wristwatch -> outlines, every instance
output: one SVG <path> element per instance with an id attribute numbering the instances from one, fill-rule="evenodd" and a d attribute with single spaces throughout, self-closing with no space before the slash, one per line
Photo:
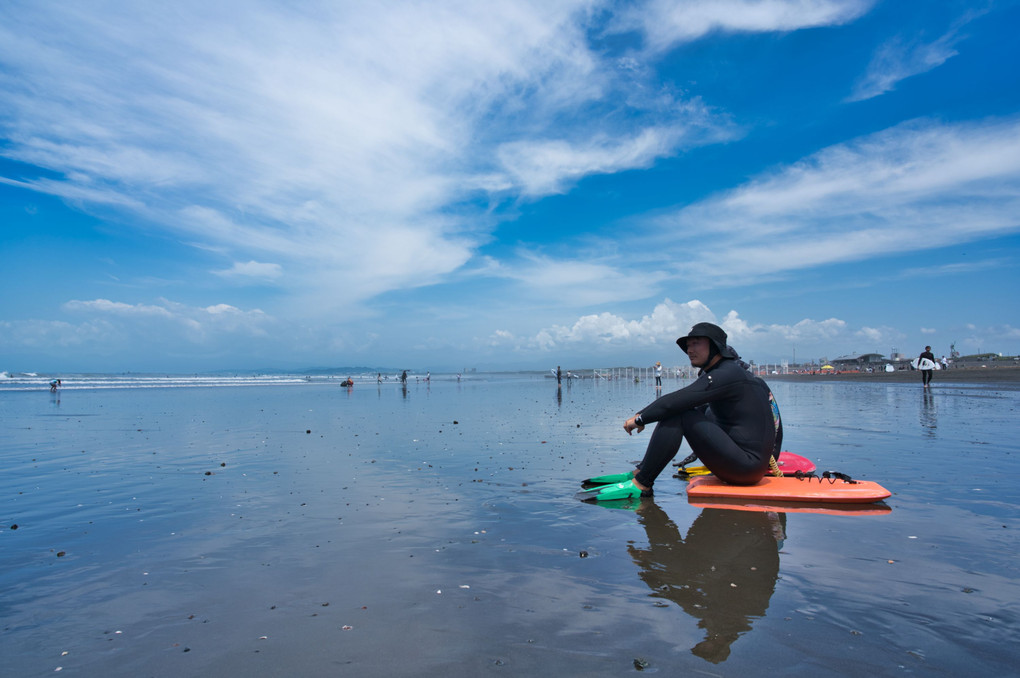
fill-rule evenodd
<path id="1" fill-rule="evenodd" d="M 644 422 L 640 413 L 638 413 L 634 418 L 635 423 L 639 426 L 644 426 Z"/>

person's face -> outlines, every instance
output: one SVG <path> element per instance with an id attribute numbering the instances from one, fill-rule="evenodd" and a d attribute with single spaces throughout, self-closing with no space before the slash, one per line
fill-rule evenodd
<path id="1" fill-rule="evenodd" d="M 705 366 L 709 360 L 710 352 L 710 340 L 706 337 L 690 337 L 687 341 L 687 354 L 692 366 L 700 368 Z"/>

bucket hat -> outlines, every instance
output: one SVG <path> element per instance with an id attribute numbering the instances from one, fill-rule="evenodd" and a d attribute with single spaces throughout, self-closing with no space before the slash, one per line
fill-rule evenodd
<path id="1" fill-rule="evenodd" d="M 730 356 L 730 350 L 726 343 L 727 335 L 721 327 L 711 323 L 704 322 L 693 325 L 688 335 L 678 338 L 676 343 L 686 354 L 688 339 L 692 337 L 706 337 L 714 344 L 719 354 L 725 358 Z"/>

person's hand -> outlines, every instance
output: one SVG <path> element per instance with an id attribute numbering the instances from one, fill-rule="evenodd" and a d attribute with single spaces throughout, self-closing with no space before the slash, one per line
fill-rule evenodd
<path id="1" fill-rule="evenodd" d="M 635 429 L 639 433 L 644 430 L 644 424 L 638 424 L 636 420 L 637 415 L 628 419 L 624 424 L 624 429 L 630 436 Z"/>

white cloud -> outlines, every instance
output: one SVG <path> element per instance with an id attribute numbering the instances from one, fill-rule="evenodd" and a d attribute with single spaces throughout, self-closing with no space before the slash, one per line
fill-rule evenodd
<path id="1" fill-rule="evenodd" d="M 693 0 L 685 3 L 673 0 L 651 0 L 637 5 L 621 16 L 615 28 L 620 31 L 639 29 L 644 33 L 650 50 L 663 51 L 677 44 L 694 41 L 712 32 L 762 32 L 787 31 L 848 23 L 864 14 L 874 4 L 873 0 Z"/>
<path id="2" fill-rule="evenodd" d="M 564 304 L 574 308 L 645 298 L 656 293 L 659 286 L 669 276 L 664 272 L 652 269 L 647 271 L 628 270 L 618 264 L 619 257 L 615 255 L 577 259 L 541 255 L 521 250 L 517 260 L 505 262 L 497 268 L 489 268 L 484 271 L 486 275 L 511 279 L 517 282 L 523 293 L 546 303 Z"/>
<path id="3" fill-rule="evenodd" d="M 88 301 L 74 300 L 64 303 L 64 309 L 70 312 L 92 316 L 103 322 L 104 340 L 114 344 L 129 344 L 132 339 L 142 337 L 156 349 L 160 346 L 170 346 L 180 342 L 198 345 L 216 343 L 241 336 L 248 337 L 263 337 L 276 321 L 259 309 L 244 311 L 228 304 L 217 304 L 202 308 L 189 306 L 161 298 L 157 304 L 131 304 L 102 299 Z"/>
<path id="4" fill-rule="evenodd" d="M 228 278 L 252 278 L 266 280 L 273 280 L 279 278 L 283 273 L 282 268 L 279 264 L 273 263 L 263 263 L 252 260 L 245 263 L 238 262 L 234 262 L 230 269 L 212 271 L 217 275 Z"/>
<path id="5" fill-rule="evenodd" d="M 702 246 L 694 253 L 685 248 L 682 254 L 693 259 L 680 270 L 680 275 L 730 285 L 785 271 L 946 246 L 1020 230 L 1016 215 L 1020 210 L 1020 119 L 963 124 L 915 121 L 821 151 L 793 165 L 779 169 L 748 184 L 656 220 L 659 233 L 644 245 L 663 248 L 697 237 Z"/>
<path id="6" fill-rule="evenodd" d="M 120 6 L 13 3 L 0 10 L 0 62 L 7 76 L 0 85 L 6 104 L 0 118 L 8 139 L 3 155 L 50 170 L 56 178 L 1 178 L 5 182 L 97 206 L 117 205 L 148 221 L 187 235 L 189 241 L 242 261 L 271 259 L 304 275 L 292 277 L 297 288 L 332 286 L 334 300 L 362 301 L 379 292 L 426 283 L 465 264 L 479 239 L 477 218 L 443 216 L 443 211 L 490 181 L 506 184 L 507 177 L 494 161 L 498 146 L 581 106 L 606 96 L 607 68 L 587 46 L 584 25 L 588 1 L 572 3 L 517 2 L 422 4 L 411 2 L 348 3 L 318 8 L 314 16 L 289 4 L 273 2 Z M 575 180 L 578 170 L 570 163 L 562 170 Z M 626 133 L 642 138 L 640 122 Z M 599 162 L 589 171 L 612 171 Z"/>
<path id="7" fill-rule="evenodd" d="M 717 142 L 734 136 L 735 132 L 729 129 L 720 121 L 712 121 L 697 105 L 686 106 L 691 112 L 686 126 L 654 127 L 644 129 L 629 138 L 608 137 L 602 133 L 574 143 L 566 140 L 536 140 L 509 142 L 500 146 L 496 155 L 510 179 L 504 186 L 518 188 L 523 196 L 532 197 L 563 193 L 576 181 L 584 177 L 649 167 L 658 159 L 674 155 L 679 149 L 700 144 Z"/>
<path id="8" fill-rule="evenodd" d="M 112 210 L 144 229 L 156 223 L 204 251 L 216 251 L 237 262 L 277 262 L 257 268 L 241 263 L 216 275 L 270 279 L 295 296 L 292 308 L 313 308 L 325 288 L 333 312 L 389 291 L 431 284 L 467 264 L 496 221 L 462 207 L 480 192 L 493 192 L 496 200 L 522 195 L 533 198 L 563 191 L 586 176 L 643 168 L 682 149 L 733 137 L 733 129 L 697 101 L 645 85 L 639 69 L 628 69 L 591 47 L 588 36 L 614 7 L 589 0 L 550 3 L 539 0 L 343 3 L 307 9 L 270 1 L 211 3 L 184 0 L 171 6 L 148 3 L 122 5 L 10 2 L 0 8 L 1 125 L 6 135 L 3 156 L 43 168 L 47 177 L 0 177 L 0 182 L 60 196 L 99 211 Z M 693 21 L 700 29 L 779 30 L 847 21 L 867 7 L 867 2 L 760 2 L 690 4 L 678 15 L 661 3 L 650 3 L 649 13 L 671 17 L 670 32 Z M 659 31 L 656 21 L 642 29 Z"/>
<path id="9" fill-rule="evenodd" d="M 927 72 L 941 65 L 959 53 L 952 47 L 958 39 L 948 34 L 931 43 L 905 45 L 899 40 L 893 40 L 883 45 L 876 51 L 866 73 L 856 85 L 848 101 L 861 101 L 881 95 L 894 89 L 897 83 L 907 78 Z"/>
<path id="10" fill-rule="evenodd" d="M 155 316 L 167 318 L 174 316 L 165 306 L 138 304 L 129 304 L 121 302 L 116 302 L 105 299 L 97 299 L 89 301 L 72 300 L 65 303 L 64 308 L 69 311 L 91 312 L 126 317 L 151 317 Z"/>
<path id="11" fill-rule="evenodd" d="M 655 306 L 651 314 L 632 319 L 608 312 L 583 316 L 568 326 L 553 325 L 542 329 L 530 337 L 517 337 L 505 332 L 494 338 L 494 345 L 525 351 L 562 352 L 573 357 L 585 355 L 597 360 L 598 355 L 629 356 L 623 360 L 633 360 L 635 356 L 672 347 L 673 340 L 688 333 L 691 327 L 698 322 L 712 322 L 719 325 L 727 332 L 728 342 L 745 358 L 751 360 L 796 354 L 807 359 L 820 355 L 870 351 L 904 338 L 897 330 L 886 327 L 852 327 L 846 321 L 836 318 L 815 319 L 805 318 L 793 324 L 757 324 L 746 321 L 737 310 L 731 310 L 721 317 L 698 299 L 679 304 L 667 298 Z"/>
<path id="12" fill-rule="evenodd" d="M 700 301 L 694 300 L 681 304 L 666 299 L 661 303 L 656 305 L 651 314 L 635 320 L 628 320 L 615 314 L 607 312 L 579 317 L 571 326 L 554 325 L 539 332 L 533 337 L 523 341 L 522 346 L 548 350 L 564 346 L 589 345 L 608 347 L 633 346 L 647 346 L 660 343 L 665 336 L 686 334 L 694 323 L 703 321 L 716 322 L 714 314 Z"/>
<path id="13" fill-rule="evenodd" d="M 874 344 L 884 339 L 887 334 L 882 330 L 877 328 L 865 327 L 861 327 L 856 333 L 856 335 L 870 344 Z"/>
<path id="14" fill-rule="evenodd" d="M 968 23 L 988 10 L 971 9 L 962 17 L 943 35 L 931 42 L 926 42 L 920 39 L 905 40 L 901 37 L 895 37 L 878 47 L 874 54 L 866 72 L 855 85 L 854 90 L 848 101 L 859 101 L 872 98 L 893 90 L 897 84 L 904 79 L 931 71 L 958 54 L 954 47 L 966 37 L 960 34 L 960 30 Z"/>

